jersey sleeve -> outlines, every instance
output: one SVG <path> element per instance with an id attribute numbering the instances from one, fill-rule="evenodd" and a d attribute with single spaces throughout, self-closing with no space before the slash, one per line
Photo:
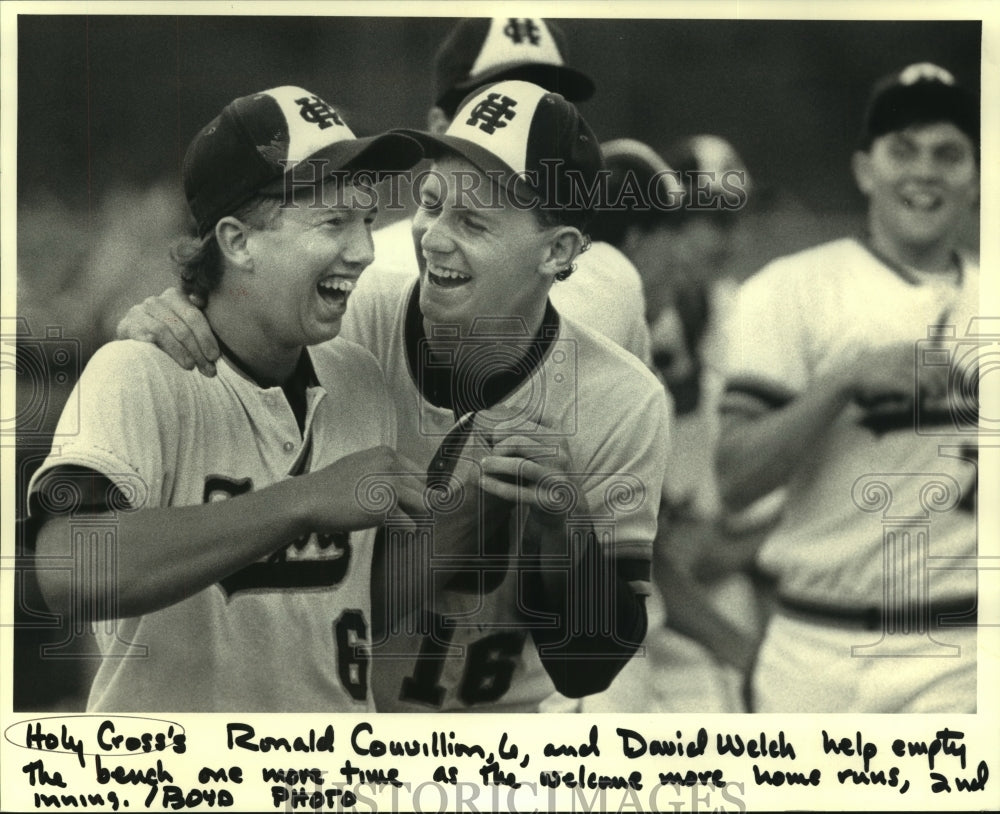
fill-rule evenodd
<path id="1" fill-rule="evenodd" d="M 803 298 L 803 277 L 794 267 L 785 262 L 777 261 L 749 279 L 740 287 L 724 329 L 728 347 L 725 353 L 722 366 L 726 384 L 726 402 L 732 404 L 741 399 L 751 399 L 768 407 L 781 407 L 806 387 L 809 377 L 809 339 L 807 333 L 811 311 Z"/>
<path id="2" fill-rule="evenodd" d="M 581 433 L 594 433 L 589 460 L 573 459 L 572 466 L 581 472 L 581 489 L 587 512 L 593 519 L 594 531 L 606 553 L 611 553 L 619 564 L 619 570 L 628 572 L 627 580 L 635 591 L 642 594 L 649 593 L 649 568 L 657 526 L 657 517 L 670 440 L 670 413 L 664 389 L 650 372 L 636 365 L 620 371 L 621 377 L 605 377 L 603 389 L 580 396 L 579 424 Z"/>
<path id="3" fill-rule="evenodd" d="M 657 518 L 669 446 L 670 413 L 663 387 L 653 386 L 624 425 L 632 427 L 632 438 L 626 443 L 612 442 L 617 449 L 608 449 L 609 459 L 599 465 L 602 471 L 612 474 L 602 481 L 597 479 L 587 494 L 588 506 L 614 518 L 614 556 L 618 560 L 620 573 L 636 592 L 644 595 L 650 593 L 649 570 L 657 527 Z"/>
<path id="4" fill-rule="evenodd" d="M 60 419 L 56 437 L 60 439 L 29 483 L 29 498 L 37 494 L 40 485 L 45 484 L 46 493 L 40 509 L 51 514 L 60 513 L 59 500 L 68 500 L 67 511 L 78 505 L 82 487 L 76 481 L 90 470 L 108 479 L 131 509 L 164 506 L 172 475 L 176 468 L 176 454 L 183 437 L 185 408 L 181 394 L 185 388 L 179 384 L 180 377 L 191 374 L 178 368 L 158 350 L 143 343 L 127 341 L 107 344 L 92 357 L 74 388 Z M 114 494 L 112 502 L 118 509 L 119 496 Z M 59 482 L 52 481 L 61 472 Z"/>

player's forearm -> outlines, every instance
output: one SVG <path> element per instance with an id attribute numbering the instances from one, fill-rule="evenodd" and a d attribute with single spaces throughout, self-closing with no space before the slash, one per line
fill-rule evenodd
<path id="1" fill-rule="evenodd" d="M 604 552 L 592 531 L 575 530 L 578 542 L 570 547 L 570 560 L 563 560 L 558 567 L 548 557 L 526 562 L 530 570 L 523 583 L 529 596 L 524 597 L 529 608 L 554 616 L 557 625 L 550 628 L 535 627 L 532 632 L 543 665 L 559 692 L 569 697 L 581 697 L 605 690 L 632 656 L 645 636 L 647 621 L 644 597 L 636 595 L 615 559 Z M 550 529 L 551 539 L 541 546 L 541 551 L 566 551 L 566 542 L 559 542 L 560 532 Z M 566 527 L 561 530 L 561 539 L 565 541 Z"/>
<path id="2" fill-rule="evenodd" d="M 716 451 L 716 469 L 722 499 L 727 509 L 734 511 L 741 509 L 786 483 L 796 468 L 802 465 L 809 451 L 822 437 L 850 400 L 850 390 L 839 377 L 830 377 L 819 381 L 784 407 L 753 416 L 727 413 L 723 415 L 720 436 Z"/>
<path id="3" fill-rule="evenodd" d="M 531 630 L 543 665 L 558 691 L 567 697 L 578 698 L 604 691 L 633 656 L 646 634 L 647 620 L 644 597 L 636 595 L 625 579 L 606 576 L 611 568 L 605 567 L 603 589 L 589 594 L 592 601 L 586 604 L 585 618 L 581 618 L 584 605 L 574 593 L 545 580 L 539 580 L 538 594 L 534 602 L 529 598 L 529 604 L 554 615 L 558 621 L 555 628 L 535 628 Z M 579 584 L 592 581 L 593 575 L 591 571 L 583 578 L 570 576 Z M 585 622 L 589 620 L 596 623 L 593 627 Z"/>
<path id="4" fill-rule="evenodd" d="M 67 611 L 72 588 L 81 592 L 86 607 L 103 608 L 102 617 L 126 617 L 151 612 L 183 600 L 237 570 L 269 554 L 310 531 L 310 522 L 293 479 L 250 493 L 222 501 L 202 505 L 143 510 L 116 514 L 112 567 L 93 574 L 89 568 L 82 573 L 45 567 L 46 558 L 65 558 L 72 553 L 73 519 L 62 516 L 50 518 L 38 533 L 37 548 L 40 584 L 47 603 L 56 611 Z"/>

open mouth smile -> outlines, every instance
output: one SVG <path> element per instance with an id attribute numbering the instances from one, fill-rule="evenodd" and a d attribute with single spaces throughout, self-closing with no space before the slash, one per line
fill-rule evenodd
<path id="1" fill-rule="evenodd" d="M 902 203 L 909 209 L 925 212 L 934 212 L 941 208 L 943 204 L 943 199 L 941 195 L 933 192 L 911 191 L 902 193 L 900 196 Z"/>
<path id="2" fill-rule="evenodd" d="M 429 282 L 433 285 L 444 288 L 454 288 L 459 287 L 471 281 L 473 277 L 443 266 L 440 266 L 428 261 L 426 267 Z"/>
<path id="3" fill-rule="evenodd" d="M 336 276 L 331 276 L 322 279 L 318 282 L 316 288 L 321 299 L 328 304 L 344 307 L 350 293 L 356 287 L 356 280 L 351 278 Z"/>

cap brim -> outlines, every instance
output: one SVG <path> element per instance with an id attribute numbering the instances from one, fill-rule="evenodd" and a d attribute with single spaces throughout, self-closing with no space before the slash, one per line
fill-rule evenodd
<path id="1" fill-rule="evenodd" d="M 537 194 L 529 188 L 520 174 L 492 152 L 474 142 L 460 137 L 444 134 L 431 134 L 423 131 L 407 130 L 399 130 L 391 132 L 404 134 L 418 142 L 427 158 L 436 159 L 448 154 L 456 154 L 470 162 L 483 173 L 489 174 L 491 180 L 501 183 L 512 193 L 519 193 L 523 189 L 528 190 L 530 197 L 536 198 Z M 524 195 L 517 195 L 523 199 Z"/>
<path id="2" fill-rule="evenodd" d="M 404 133 L 394 131 L 370 137 L 351 139 L 338 142 L 318 151 L 307 159 L 299 162 L 281 177 L 261 190 L 267 192 L 279 192 L 293 185 L 298 186 L 321 182 L 337 174 L 363 172 L 384 173 L 401 172 L 412 167 L 425 157 L 423 148 L 417 140 Z"/>

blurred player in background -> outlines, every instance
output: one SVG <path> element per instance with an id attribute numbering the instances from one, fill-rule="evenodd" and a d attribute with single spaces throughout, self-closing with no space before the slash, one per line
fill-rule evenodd
<path id="1" fill-rule="evenodd" d="M 149 344 L 127 341 L 105 344 L 86 367 L 64 419 L 81 429 L 53 451 L 30 483 L 34 517 L 42 523 L 37 542 L 38 578 L 50 607 L 97 621 L 118 620 L 97 630 L 103 660 L 91 688 L 88 709 L 117 711 L 361 711 L 373 708 L 366 655 L 359 649 L 371 636 L 370 575 L 377 517 L 356 502 L 355 483 L 367 474 L 396 472 L 394 411 L 380 369 L 369 351 L 337 338 L 355 280 L 372 260 L 370 191 L 353 185 L 350 171 L 407 169 L 422 157 L 418 143 L 398 133 L 357 140 L 331 105 L 301 88 L 285 86 L 236 99 L 196 135 L 184 158 L 184 187 L 199 233 L 175 250 L 184 287 L 207 300 L 205 316 L 223 355 L 214 379 L 186 372 Z M 77 551 L 100 521 L 113 526 L 114 544 L 88 567 Z M 397 487 L 419 499 L 422 477 L 395 477 Z M 324 342 L 321 357 L 306 348 Z"/>
<path id="2" fill-rule="evenodd" d="M 727 303 L 721 289 L 736 221 L 749 192 L 749 178 L 735 151 L 719 137 L 699 136 L 683 142 L 684 173 L 673 168 L 648 145 L 633 139 L 616 139 L 602 145 L 609 171 L 609 206 L 596 217 L 592 233 L 621 249 L 636 266 L 643 280 L 649 322 L 655 327 L 654 359 L 674 399 L 675 411 L 653 574 L 666 610 L 652 602 L 647 662 L 633 661 L 607 693 L 583 703 L 586 711 L 609 709 L 720 712 L 741 710 L 741 677 L 750 667 L 758 634 L 752 590 L 745 576 L 733 573 L 735 566 L 725 554 L 733 544 L 723 524 L 713 469 L 713 449 L 718 430 L 714 417 L 721 386 L 712 350 L 718 342 L 716 310 Z"/>
<path id="3" fill-rule="evenodd" d="M 459 102 L 474 88 L 508 78 L 529 81 L 575 102 L 590 100 L 595 90 L 593 80 L 565 63 L 569 51 L 564 33 L 555 22 L 538 18 L 467 18 L 458 23 L 441 44 L 434 58 L 434 104 L 427 112 L 427 130 L 433 133 L 443 133 L 455 115 Z M 623 254 L 606 242 L 596 241 L 578 258 L 576 273 L 552 287 L 550 297 L 558 312 L 608 337 L 646 363 L 650 362 L 649 332 L 644 317 L 643 287 L 634 267 Z M 417 273 L 410 223 L 406 218 L 375 231 L 376 263 L 372 271 L 392 267 Z"/>
<path id="4" fill-rule="evenodd" d="M 671 452 L 671 478 L 665 489 L 668 515 L 682 545 L 676 548 L 687 569 L 712 585 L 717 607 L 727 609 L 729 618 L 755 638 L 769 606 L 759 592 L 771 590 L 755 568 L 755 556 L 764 535 L 779 520 L 785 492 L 779 488 L 735 512 L 722 505 L 714 462 L 714 447 L 720 431 L 719 408 L 725 384 L 724 365 L 732 340 L 727 333 L 739 286 L 731 271 L 740 240 L 744 214 L 755 188 L 745 163 L 732 144 L 718 135 L 702 134 L 679 139 L 666 149 L 667 163 L 681 177 L 685 203 L 680 219 L 667 219 L 666 266 L 670 275 L 669 294 L 663 308 L 651 319 L 654 366 L 667 383 L 674 400 L 676 417 Z M 737 658 L 741 670 L 747 666 L 745 648 Z M 751 581 L 756 584 L 757 596 L 752 596 Z"/>
<path id="5" fill-rule="evenodd" d="M 557 278 L 570 276 L 584 244 L 593 204 L 573 205 L 572 170 L 589 188 L 603 165 L 598 141 L 575 108 L 560 96 L 528 82 L 508 80 L 471 93 L 444 134 L 414 134 L 436 161 L 420 190 L 421 208 L 412 224 L 420 274 L 382 272 L 354 291 L 343 334 L 370 349 L 382 365 L 397 409 L 400 453 L 427 467 L 430 480 L 452 470 L 470 489 L 477 484 L 509 505 L 507 522 L 497 518 L 468 534 L 466 563 L 445 563 L 441 576 L 452 575 L 426 616 L 394 631 L 373 650 L 377 708 L 388 711 L 535 711 L 556 691 L 576 698 L 603 690 L 634 653 L 645 632 L 651 556 L 667 446 L 668 410 L 662 386 L 639 360 L 602 336 L 560 314 L 547 297 Z M 166 314 L 159 320 L 147 304 L 131 310 L 120 330 L 173 348 L 174 298 L 163 298 L 154 304 Z M 183 317 L 194 329 L 185 354 L 195 356 L 213 343 L 202 318 L 187 312 Z M 373 592 L 387 593 L 375 574 Z"/>
<path id="6" fill-rule="evenodd" d="M 788 489 L 784 517 L 760 550 L 760 565 L 777 579 L 778 608 L 767 629 L 753 677 L 754 709 L 766 712 L 974 712 L 976 707 L 976 573 L 952 559 L 976 556 L 976 448 L 956 437 L 955 412 L 970 408 L 948 364 L 925 366 L 916 344 L 949 324 L 962 334 L 977 310 L 979 273 L 975 261 L 958 251 L 958 234 L 977 205 L 979 188 L 979 109 L 977 100 L 943 68 L 924 63 L 908 67 L 877 83 L 869 100 L 860 147 L 852 160 L 855 180 L 868 202 L 867 234 L 832 242 L 773 262 L 741 287 L 732 334 L 717 467 L 723 496 L 728 506 L 739 509 L 781 485 Z M 926 529 L 899 528 L 900 517 L 930 520 Z M 896 518 L 895 534 L 884 522 Z M 928 570 L 928 555 L 938 566 Z"/>

